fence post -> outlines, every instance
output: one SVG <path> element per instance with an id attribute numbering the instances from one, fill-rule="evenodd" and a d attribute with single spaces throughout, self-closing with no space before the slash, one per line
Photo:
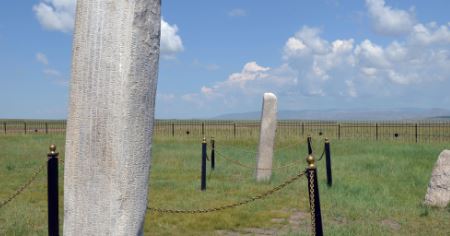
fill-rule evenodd
<path id="1" fill-rule="evenodd" d="M 341 126 L 339 122 L 338 127 L 338 140 L 340 140 L 341 134 Z"/>
<path id="2" fill-rule="evenodd" d="M 327 184 L 330 188 L 332 185 L 332 170 L 331 161 L 330 144 L 328 138 L 325 138 L 325 148 L 326 166 Z"/>
<path id="3" fill-rule="evenodd" d="M 314 157 L 312 155 L 308 155 L 307 159 L 308 165 L 307 171 L 308 177 L 307 175 L 308 183 L 309 197 L 311 216 L 311 223 L 313 235 L 319 236 L 323 236 L 322 218 L 321 214 L 320 203 L 319 190 L 317 178 L 317 170 Z"/>
<path id="4" fill-rule="evenodd" d="M 234 137 L 236 137 L 236 123 L 233 124 L 233 129 Z"/>
<path id="5" fill-rule="evenodd" d="M 45 133 L 48 134 L 48 124 L 49 123 L 45 122 Z"/>
<path id="6" fill-rule="evenodd" d="M 172 123 L 172 135 L 174 138 L 174 123 Z"/>
<path id="7" fill-rule="evenodd" d="M 304 136 L 304 122 L 301 123 L 302 131 L 302 136 Z"/>
<path id="8" fill-rule="evenodd" d="M 378 140 L 378 123 L 376 123 L 376 140 Z"/>
<path id="9" fill-rule="evenodd" d="M 202 122 L 202 134 L 204 137 L 205 133 L 205 124 L 206 123 Z"/>
<path id="10" fill-rule="evenodd" d="M 6 135 L 7 131 L 7 127 L 6 122 L 3 123 L 4 128 L 4 132 Z"/>
<path id="11" fill-rule="evenodd" d="M 214 137 L 211 137 L 211 169 L 214 170 L 215 168 L 215 142 Z"/>
<path id="12" fill-rule="evenodd" d="M 204 136 L 202 143 L 202 154 L 201 177 L 201 190 L 204 191 L 206 190 L 206 164 L 207 154 L 206 139 Z"/>
<path id="13" fill-rule="evenodd" d="M 415 127 L 415 142 L 418 143 L 418 125 L 416 122 Z"/>
<path id="14" fill-rule="evenodd" d="M 309 155 L 311 155 L 313 151 L 312 150 L 312 143 L 311 145 L 312 139 L 310 135 L 308 135 L 307 140 L 308 154 Z"/>
<path id="15" fill-rule="evenodd" d="M 27 134 L 27 126 L 25 121 L 24 124 L 24 134 Z"/>
<path id="16" fill-rule="evenodd" d="M 47 156 L 48 156 L 47 166 L 48 200 L 48 236 L 59 236 L 59 229 L 58 206 L 58 192 L 59 194 L 58 187 L 58 152 L 56 152 L 56 146 L 53 144 L 49 147 L 50 151 Z"/>

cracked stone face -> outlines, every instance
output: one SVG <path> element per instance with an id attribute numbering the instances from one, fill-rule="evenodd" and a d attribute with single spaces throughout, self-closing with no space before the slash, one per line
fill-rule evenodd
<path id="1" fill-rule="evenodd" d="M 273 151 L 277 121 L 277 100 L 276 96 L 272 93 L 264 93 L 261 120 L 260 135 L 258 152 L 257 156 L 256 179 L 258 181 L 265 181 L 270 180 L 272 172 L 272 167 Z"/>
<path id="2" fill-rule="evenodd" d="M 160 31 L 160 0 L 77 0 L 76 19 L 73 43 L 72 76 L 70 84 L 70 98 L 66 142 L 64 181 L 64 235 L 141 235 L 146 212 L 152 131 L 153 131 L 155 98 L 158 70 Z"/>
<path id="3" fill-rule="evenodd" d="M 450 202 L 450 150 L 443 150 L 440 154 L 436 163 L 433 169 L 431 177 L 426 194 L 424 203 L 427 205 L 441 207 L 446 207 Z"/>

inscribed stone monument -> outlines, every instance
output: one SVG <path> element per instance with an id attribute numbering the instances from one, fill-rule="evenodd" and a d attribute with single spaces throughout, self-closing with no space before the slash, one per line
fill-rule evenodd
<path id="1" fill-rule="evenodd" d="M 70 97 L 67 129 L 64 180 L 64 235 L 142 235 L 144 220 L 146 212 L 152 131 L 153 131 L 155 98 L 158 69 L 160 33 L 160 0 L 78 0 L 77 5 L 73 43 L 72 76 L 70 84 Z"/>
<path id="2" fill-rule="evenodd" d="M 270 180 L 272 172 L 272 167 L 273 151 L 275 136 L 277 121 L 277 100 L 276 96 L 272 93 L 264 93 L 261 119 L 260 134 L 258 152 L 257 156 L 256 179 L 258 181 L 265 181 Z"/>

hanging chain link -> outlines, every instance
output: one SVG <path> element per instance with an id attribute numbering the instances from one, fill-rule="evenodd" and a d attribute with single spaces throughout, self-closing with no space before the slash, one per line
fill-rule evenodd
<path id="1" fill-rule="evenodd" d="M 323 157 L 325 153 L 325 146 L 323 150 L 323 151 L 320 157 L 317 161 L 317 162 L 322 160 Z"/>
<path id="2" fill-rule="evenodd" d="M 37 169 L 26 183 L 19 188 L 8 198 L 0 203 L 0 209 L 6 205 L 23 192 L 26 188 L 30 186 L 32 182 L 36 179 L 39 173 L 43 170 L 47 163 L 47 161 Z"/>
<path id="3" fill-rule="evenodd" d="M 284 188 L 295 181 L 299 179 L 307 173 L 304 171 L 290 178 L 281 184 L 263 193 L 249 198 L 239 202 L 229 204 L 211 208 L 199 209 L 186 210 L 178 209 L 166 209 L 147 207 L 148 210 L 159 213 L 169 213 L 192 214 L 197 214 L 213 212 L 219 211 L 236 207 L 244 205 L 252 202 L 256 200 L 263 199 Z"/>
<path id="4" fill-rule="evenodd" d="M 311 219 L 312 235 L 316 235 L 316 231 L 315 212 L 315 194 L 314 187 L 315 189 L 314 175 L 314 171 L 310 170 L 308 170 L 309 174 L 310 185 L 309 189 L 310 193 L 309 195 L 310 199 Z"/>

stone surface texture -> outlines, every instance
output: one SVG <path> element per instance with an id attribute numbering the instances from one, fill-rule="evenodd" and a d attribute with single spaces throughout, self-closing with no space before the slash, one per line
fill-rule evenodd
<path id="1" fill-rule="evenodd" d="M 427 205 L 441 207 L 446 207 L 450 202 L 450 150 L 443 150 L 440 154 L 436 163 L 433 169 L 431 177 L 426 194 L 424 203 Z"/>
<path id="2" fill-rule="evenodd" d="M 270 180 L 272 172 L 272 167 L 273 151 L 277 121 L 277 100 L 276 96 L 272 93 L 264 93 L 263 98 L 263 102 L 261 119 L 260 134 L 259 145 L 257 157 L 256 178 L 257 181 L 265 181 Z"/>
<path id="3" fill-rule="evenodd" d="M 64 182 L 64 235 L 142 235 L 146 211 L 152 134 L 154 121 L 155 96 L 158 71 L 160 32 L 160 0 L 78 0 L 77 4 L 73 45 L 72 74 L 70 85 L 70 96 L 66 143 Z"/>

